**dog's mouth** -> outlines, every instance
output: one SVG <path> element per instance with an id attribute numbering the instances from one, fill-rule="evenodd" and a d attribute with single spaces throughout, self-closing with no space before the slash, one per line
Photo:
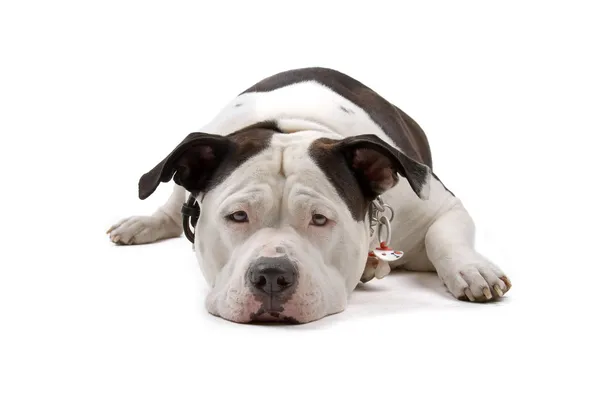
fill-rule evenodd
<path id="1" fill-rule="evenodd" d="M 251 322 L 266 323 L 272 323 L 295 324 L 299 324 L 300 322 L 294 318 L 289 316 L 283 315 L 281 311 L 271 310 L 266 310 L 261 307 L 257 312 L 250 315 Z"/>

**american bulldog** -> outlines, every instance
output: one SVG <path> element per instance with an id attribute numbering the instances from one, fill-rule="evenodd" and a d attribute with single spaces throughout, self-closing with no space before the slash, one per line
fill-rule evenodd
<path id="1" fill-rule="evenodd" d="M 360 283 L 385 276 L 390 268 L 436 272 L 451 294 L 459 300 L 483 302 L 503 296 L 511 287 L 510 281 L 498 266 L 474 249 L 474 222 L 461 202 L 432 171 L 432 158 L 428 141 L 423 131 L 411 117 L 360 82 L 338 71 L 324 68 L 305 68 L 283 72 L 262 80 L 235 97 L 214 119 L 197 132 L 191 133 L 160 162 L 139 179 L 139 198 L 146 199 L 163 183 L 174 181 L 174 190 L 166 203 L 149 216 L 135 216 L 121 220 L 109 229 L 110 240 L 119 244 L 141 244 L 179 236 L 184 232 L 193 245 L 198 262 L 211 290 L 206 299 L 207 312 L 235 322 L 270 321 L 305 323 L 345 310 L 350 293 Z"/>

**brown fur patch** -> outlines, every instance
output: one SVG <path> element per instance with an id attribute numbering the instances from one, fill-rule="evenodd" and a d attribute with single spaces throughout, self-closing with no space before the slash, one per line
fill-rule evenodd
<path id="1" fill-rule="evenodd" d="M 357 80 L 336 70 L 326 68 L 314 67 L 286 71 L 276 74 L 261 81 L 249 88 L 243 92 L 267 92 L 299 82 L 314 81 L 324 85 L 364 110 L 371 118 L 408 156 L 415 160 L 431 167 L 431 153 L 428 141 L 425 134 L 418 124 L 405 113 L 378 94 L 373 90 Z"/>
<path id="2" fill-rule="evenodd" d="M 321 138 L 314 141 L 309 148 L 309 155 L 314 159 L 316 163 L 326 175 L 331 183 L 348 207 L 354 219 L 358 221 L 365 217 L 368 207 L 369 202 L 362 193 L 360 186 L 357 181 L 344 156 L 341 152 L 336 151 L 335 145 L 340 141 L 327 138 Z"/>
<path id="3" fill-rule="evenodd" d="M 141 176 L 139 183 L 139 199 L 145 199 L 153 193 L 161 182 L 167 182 L 172 179 L 187 190 L 195 194 L 209 190 L 221 182 L 238 167 L 250 158 L 268 147 L 273 134 L 279 132 L 277 125 L 274 121 L 266 121 L 243 128 L 227 136 L 223 136 L 199 132 L 191 133 L 164 159 L 148 172 Z"/>

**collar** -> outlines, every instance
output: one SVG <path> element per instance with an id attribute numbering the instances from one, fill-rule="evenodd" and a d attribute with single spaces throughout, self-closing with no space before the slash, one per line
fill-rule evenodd
<path id="1" fill-rule="evenodd" d="M 201 212 L 200 204 L 198 203 L 195 194 L 190 194 L 186 203 L 183 204 L 181 211 L 183 219 L 183 228 L 185 235 L 189 241 L 193 244 L 195 237 L 194 230 L 200 216 Z"/>

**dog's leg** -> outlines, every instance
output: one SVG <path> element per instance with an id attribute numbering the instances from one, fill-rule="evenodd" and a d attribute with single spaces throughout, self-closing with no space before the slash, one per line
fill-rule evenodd
<path id="1" fill-rule="evenodd" d="M 461 203 L 459 201 L 456 206 L 439 216 L 427 231 L 425 238 L 425 245 L 428 258 L 433 264 L 440 278 L 454 296 L 460 300 L 481 301 L 487 301 L 501 296 L 510 289 L 511 283 L 502 270 L 486 258 L 474 250 L 475 227 L 472 219 Z"/>
<path id="2" fill-rule="evenodd" d="M 113 225 L 107 232 L 113 242 L 120 244 L 138 244 L 151 243 L 163 239 L 175 237 L 181 235 L 183 228 L 181 212 L 181 208 L 185 200 L 186 190 L 179 185 L 175 185 L 173 192 L 165 204 L 157 209 L 153 215 L 149 216 L 133 216 L 122 220 Z"/>

